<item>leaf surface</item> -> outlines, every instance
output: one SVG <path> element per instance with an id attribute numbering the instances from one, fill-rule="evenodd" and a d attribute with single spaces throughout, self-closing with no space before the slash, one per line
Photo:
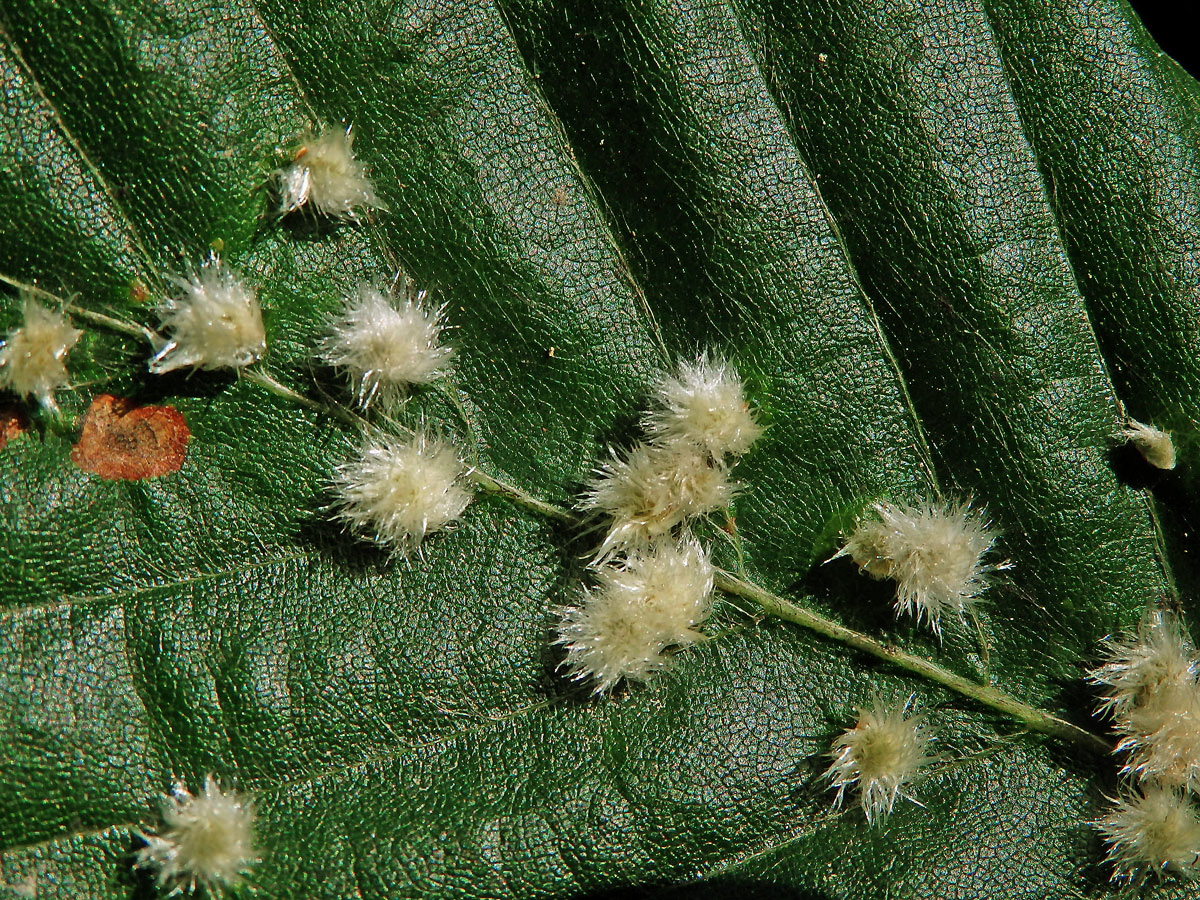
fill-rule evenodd
<path id="1" fill-rule="evenodd" d="M 0 2 L 0 275 L 38 285 L 89 309 L 149 325 L 166 275 L 193 267 L 214 247 L 260 286 L 271 350 L 265 367 L 298 392 L 345 401 L 345 387 L 312 363 L 312 347 L 347 291 L 405 270 L 446 304 L 458 354 L 451 390 L 471 429 L 442 392 L 422 391 L 398 415 L 444 429 L 483 471 L 568 507 L 608 448 L 632 441 L 652 383 L 681 357 L 717 351 L 738 365 L 769 432 L 737 469 L 736 523 L 749 579 L 964 675 L 1086 724 L 1092 701 L 1080 681 L 1100 638 L 1191 592 L 1196 400 L 1196 87 L 1157 51 L 1122 3 L 637 2 L 121 2 L 105 4 Z M 722 608 L 707 640 L 650 684 L 599 701 L 563 683 L 550 642 L 557 607 L 577 598 L 590 538 L 489 495 L 409 562 L 387 557 L 328 521 L 328 475 L 357 441 L 352 429 L 229 376 L 147 376 L 144 345 L 94 329 L 72 355 L 68 421 L 15 437 L 0 452 L 0 618 L 7 638 L 0 653 L 0 892 L 96 899 L 147 895 L 130 857 L 169 785 L 215 772 L 257 796 L 263 897 L 577 896 L 629 889 L 741 896 L 756 889 L 800 897 L 1069 898 L 1104 892 L 1102 849 L 1087 823 L 1115 788 L 1113 762 L 1026 735 L 965 701 L 790 626 Z M 969 627 L 949 628 L 944 644 L 891 616 L 889 588 L 828 559 L 841 529 L 874 500 L 974 496 L 1001 526 L 1013 569 L 980 612 L 986 654 Z M 917 697 L 938 730 L 940 762 L 880 828 L 835 808 L 822 776 L 830 743 L 874 694 Z M 347 125 L 388 209 L 366 225 L 300 235 L 270 217 L 270 175 L 307 127 Z M 71 463 L 72 424 L 100 390 L 178 407 L 193 434 L 181 472 L 140 482 L 104 481 Z M 1126 411 L 1177 430 L 1183 466 L 1146 489 L 1121 477 L 1113 455 Z M 736 558 L 716 524 L 705 533 L 727 566 Z M 16 293 L 2 296 L 5 328 L 20 318 Z M 1187 896 L 1170 882 L 1152 895 Z"/>

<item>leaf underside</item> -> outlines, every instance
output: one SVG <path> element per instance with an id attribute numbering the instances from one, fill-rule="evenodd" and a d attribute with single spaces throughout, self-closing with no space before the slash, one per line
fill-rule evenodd
<path id="1" fill-rule="evenodd" d="M 1200 203 L 1200 91 L 1151 41 L 1122 0 L 965 0 L 961 2 L 473 0 L 153 0 L 0 0 L 0 271 L 95 311 L 150 325 L 165 273 L 187 271 L 214 247 L 259 285 L 271 345 L 266 368 L 296 391 L 347 403 L 347 387 L 312 362 L 312 348 L 346 292 L 404 269 L 446 304 L 458 354 L 452 382 L 478 439 L 473 446 L 444 393 L 419 391 L 398 416 L 443 428 L 484 471 L 568 507 L 608 447 L 631 442 L 651 384 L 679 358 L 715 350 L 736 364 L 769 432 L 737 469 L 736 522 L 748 578 L 850 625 L 1084 724 L 1093 702 L 1080 681 L 1101 637 L 1132 625 L 1149 604 L 1184 605 L 1195 595 L 1200 348 L 1195 210 Z M 550 641 L 557 608 L 576 597 L 589 538 L 489 496 L 409 562 L 388 557 L 328 521 L 328 474 L 357 441 L 350 428 L 228 375 L 146 375 L 144 345 L 93 329 L 73 352 L 64 424 L 40 418 L 0 451 L 0 896 L 123 898 L 155 893 L 130 858 L 168 786 L 213 772 L 257 797 L 261 897 L 547 897 L 682 894 L 816 898 L 1070 898 L 1107 894 L 1108 871 L 1089 821 L 1116 787 L 1114 762 L 1031 737 L 960 699 L 786 625 L 721 609 L 705 641 L 651 683 L 598 700 L 563 682 Z M 939 496 L 984 502 L 1015 565 L 979 613 L 988 654 L 969 626 L 948 627 L 945 642 L 892 616 L 889 589 L 830 557 L 840 529 L 871 501 Z M 869 829 L 858 810 L 836 810 L 822 775 L 830 743 L 874 694 L 915 698 L 937 730 L 939 761 L 883 825 Z M 268 216 L 270 175 L 305 128 L 348 124 L 387 209 L 368 224 L 304 233 Z M 103 480 L 71 463 L 72 425 L 101 391 L 179 408 L 193 436 L 180 473 L 137 482 Z M 1174 430 L 1181 468 L 1150 477 L 1119 451 L 1125 415 Z M 0 295 L 0 328 L 18 324 L 21 302 Z M 1183 899 L 1190 888 L 1168 880 L 1146 896 Z M 713 526 L 704 534 L 731 567 L 730 545 Z"/>

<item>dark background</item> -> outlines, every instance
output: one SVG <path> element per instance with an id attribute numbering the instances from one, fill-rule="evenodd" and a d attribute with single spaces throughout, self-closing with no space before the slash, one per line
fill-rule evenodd
<path id="1" fill-rule="evenodd" d="M 1197 8 L 1190 14 L 1188 10 L 1195 0 L 1130 0 L 1132 5 L 1149 31 L 1164 51 L 1173 57 L 1194 76 L 1200 77 L 1200 47 L 1198 43 L 1200 36 L 1194 24 Z"/>

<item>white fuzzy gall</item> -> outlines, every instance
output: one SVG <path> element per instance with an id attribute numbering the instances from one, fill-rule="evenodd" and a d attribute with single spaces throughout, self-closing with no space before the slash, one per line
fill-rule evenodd
<path id="1" fill-rule="evenodd" d="M 1102 700 L 1098 711 L 1121 720 L 1167 686 L 1192 686 L 1196 685 L 1198 666 L 1192 656 L 1194 649 L 1186 638 L 1178 621 L 1170 613 L 1154 610 L 1147 614 L 1139 625 L 1136 638 L 1107 640 L 1105 662 L 1089 674 L 1089 680 L 1102 688 Z"/>
<path id="2" fill-rule="evenodd" d="M 254 808 L 250 799 L 233 791 L 224 791 L 214 777 L 209 774 L 200 793 L 194 795 L 179 783 L 163 804 L 163 828 L 155 834 L 140 833 L 146 844 L 136 855 L 136 866 L 155 870 L 158 886 L 171 888 L 171 894 L 201 888 L 210 893 L 236 886 L 258 860 L 253 837 Z"/>
<path id="3" fill-rule="evenodd" d="M 201 369 L 244 368 L 258 361 L 266 353 L 266 341 L 260 306 L 254 289 L 243 282 L 239 275 L 213 254 L 203 264 L 198 273 L 185 277 L 171 276 L 179 292 L 164 301 L 160 308 L 162 326 L 169 336 L 157 340 L 155 353 L 147 366 L 153 374 L 162 374 L 188 366 Z"/>
<path id="4" fill-rule="evenodd" d="M 614 452 L 612 460 L 598 470 L 581 504 L 582 508 L 599 512 L 610 518 L 608 530 L 597 557 L 604 558 L 622 548 L 643 547 L 663 536 L 689 518 L 725 507 L 731 501 L 734 491 L 725 466 L 709 457 L 699 446 L 686 442 L 662 444 L 638 443 L 623 459 Z"/>
<path id="5" fill-rule="evenodd" d="M 445 528 L 459 518 L 473 497 L 463 481 L 466 471 L 453 445 L 420 432 L 410 439 L 381 434 L 366 438 L 357 457 L 339 466 L 333 480 L 333 487 L 339 501 L 338 518 L 350 524 L 380 544 L 405 555 L 418 548 L 425 535 Z"/>
<path id="6" fill-rule="evenodd" d="M 1089 680 L 1102 688 L 1098 711 L 1111 716 L 1120 736 L 1117 751 L 1126 755 L 1123 771 L 1143 779 L 1153 779 L 1163 785 L 1193 789 L 1200 788 L 1200 686 L 1197 682 L 1198 664 L 1192 655 L 1194 651 L 1179 622 L 1168 612 L 1153 610 L 1143 618 L 1135 638 L 1108 640 L 1106 661 L 1089 674 Z"/>
<path id="7" fill-rule="evenodd" d="M 982 509 L 972 509 L 968 502 L 956 504 L 927 502 L 915 505 L 879 502 L 872 507 L 874 514 L 861 520 L 835 558 L 848 555 L 873 578 L 892 578 L 897 584 L 896 610 L 898 614 L 911 614 L 924 621 L 938 634 L 944 614 L 962 618 L 968 613 L 989 583 L 992 573 L 1010 567 L 1009 563 L 992 564 L 984 559 L 998 538 Z"/>
<path id="8" fill-rule="evenodd" d="M 1195 876 L 1200 862 L 1200 821 L 1190 800 L 1176 791 L 1152 785 L 1143 786 L 1141 795 L 1132 795 L 1121 798 L 1107 814 L 1094 823 L 1109 845 L 1107 858 L 1114 867 L 1113 880 L 1139 882 L 1151 875 L 1160 877 L 1171 872 L 1189 878 Z"/>
<path id="9" fill-rule="evenodd" d="M 1149 464 L 1157 468 L 1165 470 L 1175 469 L 1176 463 L 1176 451 L 1170 433 L 1130 418 L 1127 426 L 1122 432 L 1122 436 L 1135 446 Z"/>
<path id="10" fill-rule="evenodd" d="M 378 398 L 386 405 L 397 401 L 410 386 L 428 383 L 443 375 L 454 351 L 439 343 L 443 325 L 441 320 L 444 309 L 426 307 L 426 292 L 413 289 L 403 278 L 405 297 L 397 306 L 386 292 L 370 285 L 361 285 L 354 296 L 348 298 L 344 313 L 332 323 L 331 332 L 321 343 L 321 356 L 327 363 L 345 370 L 355 382 L 358 402 L 365 409 Z"/>
<path id="11" fill-rule="evenodd" d="M 869 824 L 881 820 L 890 813 L 903 787 L 911 782 L 932 758 L 927 753 L 929 737 L 922 714 L 906 717 L 907 704 L 888 705 L 877 698 L 872 707 L 859 709 L 858 723 L 834 741 L 831 752 L 834 761 L 825 774 L 838 793 L 834 805 L 841 805 L 848 788 L 857 787 L 862 808 Z"/>
<path id="12" fill-rule="evenodd" d="M 1163 785 L 1194 790 L 1200 789 L 1200 688 L 1192 684 L 1165 684 L 1141 698 L 1139 704 L 1117 719 L 1117 730 L 1122 736 L 1117 746 L 1117 752 L 1128 754 L 1122 771 L 1143 779 L 1152 779 Z"/>
<path id="13" fill-rule="evenodd" d="M 744 454 L 764 431 L 756 422 L 745 397 L 744 387 L 736 371 L 727 362 L 702 356 L 696 363 L 681 362 L 676 374 L 663 378 L 656 391 L 659 408 L 648 413 L 644 425 L 657 442 L 689 441 L 700 446 L 715 458 Z"/>
<path id="14" fill-rule="evenodd" d="M 366 175 L 362 166 L 353 156 L 353 129 L 326 128 L 319 135 L 305 134 L 291 164 L 277 172 L 280 200 L 278 211 L 281 216 L 308 207 L 320 214 L 342 221 L 357 221 L 361 209 L 385 209 L 376 193 L 372 181 Z"/>
<path id="15" fill-rule="evenodd" d="M 9 332 L 0 346 L 0 389 L 8 390 L 23 398 L 36 399 L 45 410 L 56 411 L 55 392 L 70 384 L 65 362 L 68 353 L 82 335 L 82 331 L 73 327 L 62 313 L 49 310 L 28 296 L 25 301 L 23 325 Z"/>
<path id="16" fill-rule="evenodd" d="M 704 548 L 693 537 L 677 542 L 667 539 L 646 550 L 633 552 L 619 564 L 606 565 L 597 570 L 597 587 L 586 592 L 581 606 L 564 609 L 557 642 L 568 650 L 563 665 L 574 679 L 592 683 L 597 694 L 607 692 L 622 680 L 644 681 L 667 662 L 667 648 L 689 646 L 704 638 L 697 629 L 711 612 L 714 569 Z"/>

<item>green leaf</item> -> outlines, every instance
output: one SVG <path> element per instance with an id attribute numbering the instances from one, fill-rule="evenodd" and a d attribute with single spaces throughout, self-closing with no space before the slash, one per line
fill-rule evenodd
<path id="1" fill-rule="evenodd" d="M 1182 605 L 1200 584 L 1196 553 L 1200 343 L 1194 211 L 1200 191 L 1199 89 L 1151 43 L 1123 0 L 965 0 L 959 3 L 440 0 L 418 3 L 296 0 L 0 0 L 0 273 L 99 313 L 150 326 L 165 276 L 194 266 L 214 247 L 260 286 L 271 349 L 264 368 L 302 396 L 346 403 L 346 387 L 313 365 L 312 348 L 347 291 L 405 270 L 446 304 L 458 353 L 451 394 L 420 391 L 398 415 L 451 433 L 480 471 L 566 509 L 610 446 L 629 443 L 653 382 L 679 359 L 712 349 L 737 363 L 769 432 L 737 469 L 736 523 L 748 581 L 962 676 L 1096 730 L 1082 677 L 1104 635 L 1132 626 L 1150 604 Z M 707 640 L 650 683 L 597 700 L 563 681 L 551 643 L 557 608 L 577 598 L 593 536 L 491 493 L 410 561 L 388 557 L 329 521 L 328 476 L 356 443 L 354 428 L 242 377 L 147 375 L 144 343 L 94 327 L 72 355 L 62 423 L 42 416 L 0 450 L 0 896 L 95 898 L 154 896 L 150 878 L 131 869 L 139 829 L 154 830 L 163 792 L 213 773 L 255 795 L 262 856 L 250 895 L 270 897 L 567 897 L 617 892 L 875 898 L 1069 898 L 1104 894 L 1109 873 L 1090 821 L 1117 788 L 1115 760 L 1025 731 L 993 710 L 800 628 L 723 603 Z M 891 616 L 889 588 L 832 562 L 839 530 L 873 500 L 938 495 L 986 502 L 1015 565 L 981 607 L 980 633 L 948 627 L 945 642 Z M 823 775 L 830 743 L 874 694 L 917 698 L 937 730 L 939 762 L 881 827 L 834 805 Z M 387 209 L 368 224 L 303 235 L 271 216 L 270 177 L 307 127 L 349 125 Z M 82 411 L 101 391 L 179 408 L 192 434 L 180 472 L 144 481 L 104 481 L 71 461 Z M 1181 469 L 1140 481 L 1125 470 L 1118 435 L 1127 413 L 1175 431 Z M 0 329 L 20 320 L 16 291 L 0 295 Z M 704 533 L 731 569 L 736 555 L 715 524 Z M 1185 898 L 1190 887 L 1169 880 L 1146 896 Z"/>

